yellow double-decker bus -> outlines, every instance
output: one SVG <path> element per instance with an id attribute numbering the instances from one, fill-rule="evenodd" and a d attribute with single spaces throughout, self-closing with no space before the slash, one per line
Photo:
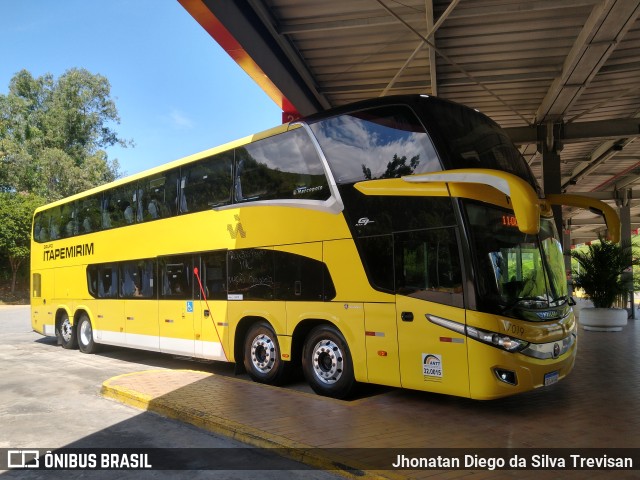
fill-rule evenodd
<path id="1" fill-rule="evenodd" d="M 237 362 L 259 383 L 282 384 L 300 367 L 315 392 L 342 399 L 359 383 L 372 383 L 484 399 L 500 397 L 555 383 L 567 375 L 575 363 L 577 329 L 567 289 L 564 261 L 550 206 L 563 203 L 602 210 L 614 237 L 620 226 L 614 211 L 602 202 L 571 196 L 542 194 L 526 162 L 498 125 L 474 110 L 431 96 L 386 97 L 331 110 L 137 174 L 37 209 L 34 216 L 31 261 L 32 327 L 41 334 L 55 336 L 63 347 L 93 354 L 101 345 L 117 345 L 204 359 Z"/>

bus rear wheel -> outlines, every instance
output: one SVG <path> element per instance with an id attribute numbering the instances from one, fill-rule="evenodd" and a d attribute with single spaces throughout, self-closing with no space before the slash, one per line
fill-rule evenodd
<path id="1" fill-rule="evenodd" d="M 260 322 L 253 325 L 249 330 L 245 338 L 244 347 L 244 365 L 247 372 L 252 379 L 257 382 L 273 385 L 279 385 L 285 382 L 288 378 L 288 374 L 290 366 L 290 362 L 286 362 L 281 359 L 280 350 L 276 334 L 268 323 L 264 322 Z"/>
<path id="2" fill-rule="evenodd" d="M 84 353 L 91 354 L 95 353 L 98 349 L 98 345 L 95 343 L 94 338 L 92 324 L 87 315 L 83 314 L 80 318 L 77 327 L 77 338 L 79 350 Z"/>
<path id="3" fill-rule="evenodd" d="M 353 391 L 356 385 L 351 357 L 347 343 L 343 336 L 335 327 L 328 325 L 322 325 L 313 329 L 306 338 L 303 350 L 302 366 L 305 377 L 310 386 L 317 394 L 340 399 L 348 397 Z"/>
<path id="4" fill-rule="evenodd" d="M 68 349 L 73 349 L 77 347 L 77 342 L 75 326 L 71 324 L 68 314 L 64 311 L 56 323 L 56 335 L 58 342 L 63 348 Z"/>

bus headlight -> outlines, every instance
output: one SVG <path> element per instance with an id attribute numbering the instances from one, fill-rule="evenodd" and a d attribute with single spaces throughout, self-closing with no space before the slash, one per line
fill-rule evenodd
<path id="1" fill-rule="evenodd" d="M 436 324 L 484 343 L 509 352 L 519 352 L 529 346 L 529 342 L 506 335 L 469 326 L 464 325 L 464 324 L 426 313 L 425 317 L 432 323 Z"/>
<path id="2" fill-rule="evenodd" d="M 526 348 L 529 344 L 529 342 L 502 334 L 499 334 L 495 332 L 487 331 L 478 328 L 466 326 L 466 335 L 483 343 L 512 352 L 517 352 Z"/>

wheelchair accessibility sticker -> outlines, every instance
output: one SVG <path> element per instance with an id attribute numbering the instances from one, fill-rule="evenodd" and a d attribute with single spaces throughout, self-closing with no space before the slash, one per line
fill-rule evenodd
<path id="1" fill-rule="evenodd" d="M 186 309 L 187 313 L 193 313 L 193 301 L 187 301 L 186 304 Z"/>

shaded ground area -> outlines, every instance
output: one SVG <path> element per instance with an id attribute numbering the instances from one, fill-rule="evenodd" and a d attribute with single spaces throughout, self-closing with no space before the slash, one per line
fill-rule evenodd
<path id="1" fill-rule="evenodd" d="M 17 285 L 14 293 L 11 293 L 10 282 L 6 282 L 0 281 L 0 305 L 24 305 L 29 304 L 29 287 L 26 283 Z"/>

